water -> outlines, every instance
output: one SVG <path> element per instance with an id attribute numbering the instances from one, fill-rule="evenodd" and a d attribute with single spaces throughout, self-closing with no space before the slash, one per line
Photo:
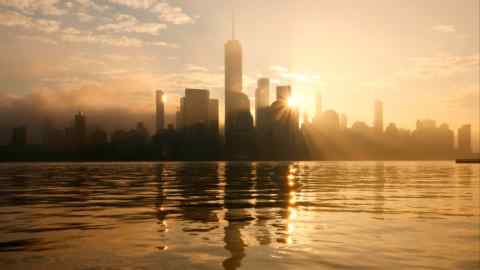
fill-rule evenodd
<path id="1" fill-rule="evenodd" d="M 304 162 L 282 163 L 214 163 L 128 163 L 42 164 L 0 164 L 0 269 L 289 269 L 480 269 L 480 182 L 480 165 L 458 165 L 452 162 Z"/>

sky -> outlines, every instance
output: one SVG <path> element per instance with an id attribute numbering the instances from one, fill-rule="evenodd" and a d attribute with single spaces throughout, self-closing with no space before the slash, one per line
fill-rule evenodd
<path id="1" fill-rule="evenodd" d="M 107 121 L 112 128 L 131 126 L 140 119 L 153 128 L 154 90 L 161 89 L 168 93 L 167 114 L 174 114 L 185 88 L 205 88 L 211 90 L 211 96 L 223 101 L 224 75 L 224 43 L 231 38 L 232 5 L 236 8 L 236 38 L 242 42 L 243 52 L 245 91 L 254 103 L 255 80 L 266 75 L 275 84 L 291 84 L 295 96 L 302 97 L 301 108 L 314 115 L 313 97 L 319 92 L 323 96 L 323 109 L 333 109 L 348 116 L 349 125 L 356 121 L 364 121 L 371 125 L 373 120 L 373 104 L 376 99 L 383 100 L 385 123 L 395 122 L 400 127 L 413 129 L 417 119 L 435 119 L 439 124 L 445 122 L 454 130 L 463 124 L 472 123 L 477 145 L 479 138 L 480 9 L 478 0 L 428 0 L 416 1 L 382 0 L 265 0 L 259 1 L 187 0 L 0 0 L 0 132 L 22 122 L 37 122 L 44 114 L 68 120 L 74 111 L 85 111 L 92 121 Z"/>

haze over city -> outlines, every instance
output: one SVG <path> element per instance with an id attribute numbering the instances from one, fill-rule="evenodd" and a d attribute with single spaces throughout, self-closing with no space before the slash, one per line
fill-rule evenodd
<path id="1" fill-rule="evenodd" d="M 315 113 L 314 97 L 319 91 L 323 96 L 323 108 L 347 114 L 350 122 L 364 121 L 372 125 L 374 100 L 383 100 L 385 123 L 396 122 L 399 127 L 414 128 L 416 119 L 435 119 L 439 123 L 446 122 L 454 130 L 467 123 L 472 124 L 473 138 L 478 138 L 479 108 L 479 28 L 478 1 L 463 1 L 461 6 L 454 1 L 423 1 L 404 3 L 397 1 L 305 1 L 245 1 L 235 3 L 236 37 L 243 46 L 243 90 L 249 97 L 253 112 L 256 82 L 259 77 L 269 77 L 273 85 L 292 85 L 293 95 L 302 100 L 302 109 L 312 118 Z M 174 116 L 185 88 L 209 88 L 211 97 L 224 101 L 224 44 L 231 36 L 232 3 L 228 1 L 125 1 L 119 0 L 97 1 L 23 1 L 7 0 L 0 2 L 0 32 L 2 38 L 0 61 L 0 95 L 1 139 L 5 143 L 9 140 L 11 124 L 20 122 L 31 124 L 40 121 L 44 115 L 54 115 L 58 122 L 67 123 L 76 111 L 88 112 L 90 118 L 110 129 L 130 127 L 142 119 L 149 128 L 154 129 L 154 90 L 162 89 L 167 97 L 166 107 L 167 123 L 174 123 Z M 123 115 L 125 121 L 112 123 L 118 115 Z M 223 106 L 220 106 L 220 121 L 223 126 Z M 275 94 L 273 86 L 269 98 L 274 101 Z M 472 142 L 477 150 L 478 139 Z"/>
<path id="2" fill-rule="evenodd" d="M 480 1 L 474 0 L 117 0 L 0 0 L 0 270 L 44 269 L 190 269 L 229 270 L 252 269 L 272 270 L 293 269 L 480 269 Z"/>

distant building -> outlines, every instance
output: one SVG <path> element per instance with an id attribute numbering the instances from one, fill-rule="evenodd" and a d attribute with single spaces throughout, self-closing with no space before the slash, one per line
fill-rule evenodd
<path id="1" fill-rule="evenodd" d="M 268 78 L 260 78 L 258 82 L 257 88 L 255 94 L 255 120 L 257 129 L 261 130 L 265 130 L 268 123 L 268 107 L 269 109 L 270 82 Z"/>
<path id="2" fill-rule="evenodd" d="M 66 142 L 66 135 L 64 130 L 56 128 L 51 120 L 47 118 L 44 122 L 43 129 L 43 135 L 42 139 L 43 143 L 44 146 L 51 151 L 59 151 L 64 149 Z"/>
<path id="3" fill-rule="evenodd" d="M 417 130 L 428 129 L 435 129 L 437 125 L 435 120 L 427 119 L 423 119 L 425 120 L 417 120 L 416 124 L 416 128 Z"/>
<path id="4" fill-rule="evenodd" d="M 443 151 L 451 153 L 453 153 L 454 149 L 454 143 L 455 139 L 454 137 L 454 133 L 445 122 L 444 124 L 440 125 L 437 131 L 438 133 L 438 141 L 439 147 L 444 150 Z"/>
<path id="5" fill-rule="evenodd" d="M 73 129 L 73 139 L 74 147 L 77 149 L 81 149 L 81 147 L 85 146 L 87 142 L 87 134 L 86 117 L 84 113 L 80 112 L 79 113 L 75 115 Z"/>
<path id="6" fill-rule="evenodd" d="M 208 114 L 208 125 L 211 130 L 217 135 L 218 135 L 219 129 L 219 101 L 216 99 L 210 99 L 209 101 Z"/>
<path id="7" fill-rule="evenodd" d="M 184 116 L 183 116 L 185 109 L 185 97 L 181 97 L 180 100 L 180 104 L 179 108 L 177 108 L 176 116 L 175 117 L 176 125 L 176 129 L 179 130 L 183 129 L 184 127 L 184 119 L 183 121 Z"/>
<path id="8" fill-rule="evenodd" d="M 471 125 L 464 125 L 458 129 L 457 137 L 458 145 L 458 152 L 462 154 L 468 154 L 472 153 L 471 131 Z"/>
<path id="9" fill-rule="evenodd" d="M 106 145 L 108 142 L 108 137 L 107 132 L 106 132 L 102 129 L 100 127 L 96 127 L 92 134 L 90 136 L 90 143 L 94 146 L 99 146 Z"/>
<path id="10" fill-rule="evenodd" d="M 383 104 L 381 101 L 377 100 L 374 105 L 374 121 L 373 126 L 376 133 L 379 134 L 383 133 Z"/>
<path id="11" fill-rule="evenodd" d="M 185 128 L 192 127 L 198 125 L 208 126 L 209 114 L 209 104 L 210 106 L 209 92 L 208 90 L 198 89 L 186 89 L 185 94 L 183 116 L 183 124 Z"/>
<path id="12" fill-rule="evenodd" d="M 157 90 L 156 93 L 156 132 L 159 133 L 164 129 L 165 115 L 165 99 L 164 92 L 160 90 Z"/>
<path id="13" fill-rule="evenodd" d="M 340 128 L 343 132 L 344 131 L 348 128 L 348 119 L 346 114 L 341 114 L 340 119 Z"/>
<path id="14" fill-rule="evenodd" d="M 366 135 L 368 135 L 371 129 L 365 122 L 359 121 L 357 121 L 352 124 L 351 131 L 357 134 Z"/>
<path id="15" fill-rule="evenodd" d="M 17 146 L 17 147 L 21 146 L 25 146 L 27 143 L 27 129 L 25 126 L 21 126 L 19 127 L 13 128 L 12 132 L 11 143 L 12 146 Z"/>
<path id="16" fill-rule="evenodd" d="M 418 120 L 416 124 L 416 129 L 412 133 L 412 151 L 416 154 L 418 158 L 434 158 L 432 159 L 450 157 L 453 155 L 454 145 L 454 134 L 452 130 L 450 130 L 447 124 L 443 124 L 438 127 L 436 121 L 428 119 L 423 120 Z"/>
<path id="17" fill-rule="evenodd" d="M 385 134 L 390 137 L 394 137 L 398 136 L 399 132 L 399 130 L 396 125 L 395 123 L 390 123 L 385 130 Z"/>
<path id="18" fill-rule="evenodd" d="M 333 110 L 328 110 L 322 113 L 321 113 L 319 117 L 316 117 L 314 125 L 323 133 L 327 134 L 331 132 L 335 132 L 339 130 L 340 128 L 340 120 L 339 116 L 337 112 Z"/>
<path id="19" fill-rule="evenodd" d="M 292 92 L 291 86 L 278 86 L 276 90 L 276 100 L 279 101 L 287 102 L 288 104 L 288 100 L 291 96 Z"/>
<path id="20" fill-rule="evenodd" d="M 289 107 L 288 100 L 291 96 L 292 92 L 291 86 L 277 86 L 277 100 L 270 106 L 271 132 L 271 142 L 268 143 L 272 146 L 272 151 L 274 159 L 287 159 L 295 157 L 295 152 L 299 149 L 297 149 L 300 133 L 299 124 L 300 126 L 300 116 L 298 108 L 290 106 Z"/>

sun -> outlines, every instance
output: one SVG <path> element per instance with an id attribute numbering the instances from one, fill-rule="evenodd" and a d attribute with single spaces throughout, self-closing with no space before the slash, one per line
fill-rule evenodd
<path id="1" fill-rule="evenodd" d="M 293 96 L 289 98 L 288 99 L 287 101 L 288 107 L 295 108 L 300 106 L 302 102 L 303 98 L 298 96 Z"/>
<path id="2" fill-rule="evenodd" d="M 293 108 L 297 107 L 298 105 L 298 98 L 294 97 L 289 97 L 287 101 L 288 107 Z"/>

